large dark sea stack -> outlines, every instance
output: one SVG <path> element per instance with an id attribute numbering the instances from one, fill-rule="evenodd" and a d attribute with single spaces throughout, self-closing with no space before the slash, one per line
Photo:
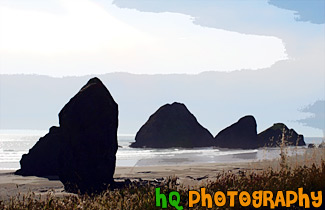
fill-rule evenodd
<path id="1" fill-rule="evenodd" d="M 48 175 L 58 175 L 66 190 L 70 192 L 99 192 L 106 189 L 108 185 L 113 182 L 113 176 L 115 169 L 117 146 L 118 106 L 107 89 L 98 78 L 93 78 L 66 104 L 59 114 L 59 119 L 60 127 L 51 128 L 50 132 L 44 137 L 30 150 L 29 154 L 23 156 L 21 163 L 21 170 L 17 171 L 17 174 L 26 175 L 35 175 L 39 176 Z"/>
<path id="2" fill-rule="evenodd" d="M 305 144 L 303 135 L 301 135 L 297 134 L 295 130 L 291 129 L 288 129 L 288 128 L 285 124 L 281 123 L 275 123 L 274 125 L 262 132 L 258 134 L 258 140 L 261 147 L 265 146 L 270 147 L 276 147 L 281 145 L 283 133 L 284 133 L 284 137 L 285 143 L 286 145 L 297 146 L 303 146 L 307 144 Z"/>
<path id="3" fill-rule="evenodd" d="M 140 129 L 137 133 L 135 138 L 136 142 L 130 145 L 133 147 L 138 147 L 161 148 L 182 147 L 186 148 L 201 147 L 212 146 L 213 142 L 213 137 L 207 129 L 200 125 L 194 115 L 190 113 L 184 104 L 179 103 L 175 103 L 171 104 L 167 104 L 159 108 Z"/>
<path id="4" fill-rule="evenodd" d="M 230 126 L 219 132 L 215 138 L 215 144 L 217 147 L 228 148 L 234 148 L 249 149 L 256 148 L 258 147 L 257 134 L 257 129 L 256 131 L 257 126 L 255 118 L 252 116 L 245 116 Z"/>
<path id="5" fill-rule="evenodd" d="M 80 190 L 82 192 L 91 192 L 104 190 L 108 184 L 113 183 L 113 175 L 115 170 L 116 154 L 118 146 L 117 141 L 118 115 L 118 106 L 107 89 L 98 78 L 93 78 L 66 104 L 59 114 L 59 121 L 62 131 L 66 137 L 65 149 L 63 149 L 60 158 L 60 167 L 59 176 L 61 181 L 68 191 Z"/>

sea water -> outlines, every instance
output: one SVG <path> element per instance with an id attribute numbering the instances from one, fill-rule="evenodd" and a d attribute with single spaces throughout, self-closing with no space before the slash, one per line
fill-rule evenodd
<path id="1" fill-rule="evenodd" d="M 256 161 L 268 159 L 275 159 L 279 158 L 280 150 L 279 148 L 267 148 L 243 150 L 241 149 L 220 149 L 211 147 L 187 149 L 183 148 L 158 149 L 146 148 L 131 148 L 130 144 L 135 141 L 135 135 L 120 134 L 118 137 L 118 141 L 119 147 L 116 155 L 117 159 L 116 166 L 128 166 L 132 167 L 137 166 L 148 166 L 171 165 L 197 164 L 204 163 L 220 163 L 239 162 Z M 27 154 L 28 152 L 40 138 L 45 135 L 48 131 L 38 130 L 0 130 L 0 170 L 15 170 L 20 168 L 19 162 L 23 154 Z M 303 147 L 289 149 L 288 155 L 292 155 L 298 153 L 303 153 Z M 322 138 L 305 138 L 306 143 L 312 143 L 319 144 Z"/>

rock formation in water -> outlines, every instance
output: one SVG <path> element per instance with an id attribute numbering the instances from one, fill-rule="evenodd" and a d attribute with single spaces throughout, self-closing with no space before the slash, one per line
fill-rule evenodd
<path id="1" fill-rule="evenodd" d="M 282 137 L 284 140 L 285 145 L 298 146 L 303 146 L 307 144 L 305 144 L 303 135 L 301 135 L 297 134 L 295 130 L 291 129 L 288 129 L 288 128 L 285 124 L 281 123 L 275 123 L 274 125 L 262 132 L 258 134 L 258 139 L 260 148 L 264 146 L 269 147 L 276 147 L 281 145 L 282 143 Z"/>
<path id="2" fill-rule="evenodd" d="M 30 149 L 28 154 L 24 154 L 20 162 L 21 167 L 22 168 L 16 171 L 16 175 L 33 176 L 39 176 L 43 177 L 50 176 L 58 176 L 59 166 L 59 155 L 61 150 L 61 146 L 64 141 L 64 137 L 59 127 L 54 126 L 50 128 L 49 133 L 39 139 L 39 141 Z"/>
<path id="3" fill-rule="evenodd" d="M 117 147 L 118 106 L 107 89 L 98 78 L 93 78 L 66 104 L 59 114 L 59 119 L 60 127 L 52 127 L 47 135 L 39 140 L 35 146 L 30 150 L 28 154 L 23 156 L 21 160 L 21 169 L 16 172 L 16 174 L 25 175 L 48 176 L 46 175 L 58 175 L 66 190 L 70 192 L 98 192 L 106 189 L 109 184 L 113 183 L 113 176 L 115 169 Z"/>
<path id="4" fill-rule="evenodd" d="M 213 146 L 213 137 L 209 131 L 205 127 L 201 126 L 193 114 L 191 114 L 184 104 L 178 103 L 176 102 L 172 104 L 167 104 L 159 108 L 148 120 L 140 129 L 137 133 L 135 138 L 136 142 L 130 145 L 133 147 L 138 147 L 161 148 L 181 147 L 188 148 Z"/>
<path id="5" fill-rule="evenodd" d="M 249 149 L 256 148 L 258 147 L 257 130 L 256 131 L 257 126 L 255 118 L 252 116 L 245 116 L 240 119 L 235 123 L 224 129 L 217 134 L 215 138 L 215 146 L 223 148 L 234 148 Z"/>

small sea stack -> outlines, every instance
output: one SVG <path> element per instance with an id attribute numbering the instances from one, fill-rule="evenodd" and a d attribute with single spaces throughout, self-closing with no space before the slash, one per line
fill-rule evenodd
<path id="1" fill-rule="evenodd" d="M 100 192 L 107 189 L 108 185 L 112 184 L 116 161 L 116 154 L 118 146 L 117 141 L 118 115 L 118 106 L 109 92 L 102 82 L 97 78 L 92 78 L 88 82 L 63 108 L 59 114 L 59 127 L 52 127 L 49 133 L 40 139 L 30 151 L 27 155 L 23 155 L 21 162 L 21 169 L 16 172 L 16 174 L 23 175 L 31 175 L 40 176 L 57 175 L 65 187 L 65 191 L 77 193 L 76 192 L 86 193 Z"/>
<path id="2" fill-rule="evenodd" d="M 235 123 L 224 129 L 217 134 L 215 138 L 215 146 L 222 148 L 229 148 L 234 149 L 238 148 L 243 149 L 249 149 L 258 148 L 257 130 L 257 125 L 256 121 L 254 117 L 250 115 L 241 118 Z"/>
<path id="3" fill-rule="evenodd" d="M 285 145 L 290 146 L 305 146 L 304 136 L 303 135 L 299 135 L 295 130 L 291 129 L 288 128 L 285 124 L 281 123 L 275 123 L 274 125 L 269 128 L 258 134 L 258 139 L 260 147 L 276 147 L 281 146 L 283 138 Z"/>
<path id="4" fill-rule="evenodd" d="M 175 102 L 172 104 L 168 104 L 164 105 L 158 109 L 155 113 L 151 115 L 147 122 L 143 125 L 137 133 L 135 138 L 136 142 L 132 143 L 131 147 L 165 148 L 180 147 L 186 148 L 201 147 L 213 146 L 213 137 L 211 133 L 199 123 L 195 117 L 187 108 L 184 104 Z"/>

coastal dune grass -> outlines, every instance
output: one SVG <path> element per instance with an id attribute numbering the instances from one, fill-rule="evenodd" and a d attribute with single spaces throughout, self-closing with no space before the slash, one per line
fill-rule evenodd
<path id="1" fill-rule="evenodd" d="M 163 209 L 156 206 L 155 188 L 160 186 L 160 192 L 166 195 L 173 191 L 179 192 L 181 198 L 179 205 L 184 207 L 184 209 L 189 209 L 188 191 L 193 190 L 199 191 L 202 186 L 212 195 L 217 191 L 221 191 L 225 193 L 228 191 L 246 191 L 251 194 L 253 191 L 264 190 L 272 191 L 274 195 L 279 191 L 293 191 L 297 192 L 299 188 L 303 187 L 303 192 L 310 195 L 311 192 L 324 191 L 325 187 L 325 172 L 324 149 L 313 150 L 321 154 L 318 160 L 314 154 L 310 156 L 313 160 L 307 161 L 306 156 L 304 162 L 299 164 L 292 162 L 288 164 L 288 158 L 282 155 L 279 161 L 280 168 L 276 169 L 270 167 L 265 170 L 259 170 L 232 172 L 230 171 L 218 173 L 216 179 L 205 183 L 197 187 L 190 187 L 179 185 L 177 177 L 169 177 L 160 183 L 153 184 L 149 182 L 145 184 L 135 181 L 113 190 L 108 190 L 98 195 L 70 195 L 62 197 L 57 197 L 53 192 L 49 192 L 46 196 L 39 196 L 32 192 L 24 195 L 19 194 L 6 201 L 0 201 L 0 209 L 29 209 L 33 210 L 44 209 L 92 209 L 96 210 L 109 209 L 115 210 L 119 209 L 146 210 Z M 236 196 L 235 203 L 235 207 L 228 209 L 240 209 L 244 208 L 239 205 L 238 196 Z M 218 207 L 214 204 L 212 209 L 227 209 L 229 206 L 228 200 L 224 207 Z M 206 209 L 206 207 L 202 207 L 199 203 L 190 209 Z M 290 209 L 301 209 L 296 202 Z M 176 209 L 169 205 L 166 209 Z M 252 205 L 246 207 L 246 209 L 253 209 Z M 269 210 L 269 207 L 264 208 Z"/>

